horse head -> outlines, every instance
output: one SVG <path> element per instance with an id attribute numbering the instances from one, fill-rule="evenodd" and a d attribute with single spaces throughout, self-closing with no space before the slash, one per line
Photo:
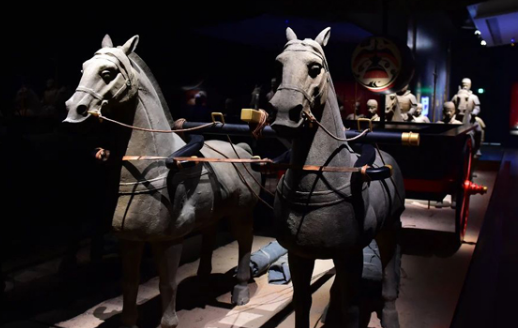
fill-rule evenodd
<path id="1" fill-rule="evenodd" d="M 280 136 L 291 137 L 302 127 L 307 114 L 311 114 L 320 119 L 326 101 L 330 78 L 328 66 L 323 48 L 327 44 L 330 34 L 330 27 L 324 29 L 314 40 L 310 39 L 299 40 L 292 29 L 288 27 L 286 31 L 287 42 L 282 53 L 276 57 L 276 61 L 279 66 L 279 75 L 278 80 L 280 84 L 270 102 L 275 118 L 271 126 Z"/>
<path id="2" fill-rule="evenodd" d="M 386 120 L 389 121 L 401 121 L 401 109 L 399 104 L 398 99 L 396 94 L 389 94 L 391 95 L 386 95 L 385 114 Z"/>
<path id="3" fill-rule="evenodd" d="M 110 37 L 107 34 L 102 41 L 102 48 L 97 51 L 92 58 L 83 63 L 82 74 L 79 84 L 71 98 L 66 101 L 66 105 L 68 114 L 64 122 L 75 123 L 79 123 L 84 121 L 94 113 L 99 113 L 101 109 L 110 111 L 119 104 L 123 104 L 134 98 L 138 90 L 138 72 L 134 69 L 128 56 L 134 51 L 138 43 L 139 39 L 138 35 L 133 36 L 122 46 L 114 47 Z"/>

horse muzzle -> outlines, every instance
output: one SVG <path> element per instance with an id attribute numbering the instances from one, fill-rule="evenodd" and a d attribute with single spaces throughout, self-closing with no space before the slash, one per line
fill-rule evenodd
<path id="1" fill-rule="evenodd" d="M 299 134 L 304 122 L 303 110 L 304 108 L 302 99 L 293 99 L 297 101 L 285 101 L 286 98 L 277 98 L 274 96 L 270 102 L 275 118 L 271 126 L 279 136 L 288 138 L 297 136 Z M 280 93 L 277 91 L 276 96 Z"/>
<path id="2" fill-rule="evenodd" d="M 300 113 L 297 120 L 291 119 L 288 115 L 282 114 L 277 113 L 275 119 L 271 125 L 272 129 L 274 129 L 277 134 L 282 137 L 289 138 L 296 137 L 301 131 L 304 121 L 304 117 L 301 116 L 302 107 L 300 104 L 300 109 L 296 107 L 295 111 Z"/>
<path id="3" fill-rule="evenodd" d="M 87 103 L 82 99 L 80 99 L 84 101 L 78 101 L 74 98 L 74 94 L 70 99 L 65 102 L 68 113 L 67 116 L 63 122 L 68 123 L 81 123 L 88 119 L 91 115 L 89 112 L 89 108 L 91 105 L 91 101 Z"/>
<path id="4" fill-rule="evenodd" d="M 91 115 L 92 114 L 87 113 L 84 115 L 79 114 L 75 111 L 69 111 L 67 117 L 62 121 L 65 123 L 81 123 L 87 120 Z"/>

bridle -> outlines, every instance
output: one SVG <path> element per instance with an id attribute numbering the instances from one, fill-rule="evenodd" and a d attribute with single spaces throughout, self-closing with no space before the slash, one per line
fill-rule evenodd
<path id="1" fill-rule="evenodd" d="M 283 53 L 288 51 L 299 52 L 309 52 L 320 58 L 322 60 L 324 72 L 325 76 L 323 78 L 328 85 L 331 82 L 330 77 L 328 64 L 326 59 L 321 50 L 306 41 L 300 40 L 290 40 L 285 46 Z M 295 85 L 287 85 L 282 83 L 278 86 L 277 91 L 282 90 L 288 90 L 297 92 L 302 94 L 311 107 L 309 108 L 313 108 L 315 104 L 315 100 L 320 99 L 327 88 L 323 87 L 321 88 L 318 94 L 312 96 L 305 90 Z M 288 48 L 293 45 L 300 45 L 305 48 Z"/>
<path id="2" fill-rule="evenodd" d="M 76 92 L 82 92 L 90 95 L 101 102 L 101 106 L 96 110 L 92 110 L 100 113 L 101 108 L 109 104 L 110 100 L 117 99 L 124 100 L 124 96 L 127 99 L 131 98 L 137 92 L 138 86 L 138 76 L 132 68 L 131 70 L 131 62 L 128 56 L 119 48 L 102 48 L 94 54 L 94 56 L 89 60 L 100 59 L 106 60 L 117 66 L 121 79 L 118 74 L 115 79 L 110 82 L 109 87 L 113 84 L 119 88 L 112 94 L 108 91 L 102 94 L 85 86 L 80 85 L 76 88 Z M 95 113 L 89 111 L 90 115 Z"/>
<path id="3" fill-rule="evenodd" d="M 313 123 L 317 125 L 332 138 L 338 141 L 348 142 L 360 138 L 364 135 L 369 132 L 369 129 L 363 130 L 361 134 L 355 137 L 347 139 L 348 138 L 340 138 L 323 126 L 312 113 L 311 108 L 314 108 L 315 100 L 319 99 L 327 89 L 326 87 L 321 87 L 319 93 L 311 97 L 306 90 L 294 85 L 285 85 L 281 83 L 277 89 L 277 91 L 282 90 L 288 90 L 297 92 L 302 94 L 310 106 L 305 108 L 304 109 L 301 114 L 303 120 L 309 124 L 306 125 L 311 127 Z M 330 77 L 328 64 L 322 50 L 315 45 L 312 44 L 311 40 L 290 40 L 285 46 L 283 53 L 288 51 L 299 52 L 309 52 L 318 57 L 322 60 L 323 67 L 325 76 L 323 77 L 324 81 L 330 87 L 334 88 Z M 304 48 L 298 47 L 289 47 L 293 45 L 300 45 Z"/>

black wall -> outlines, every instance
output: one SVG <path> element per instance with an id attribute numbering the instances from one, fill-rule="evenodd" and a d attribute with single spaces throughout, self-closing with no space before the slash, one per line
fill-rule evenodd
<path id="1" fill-rule="evenodd" d="M 479 88 L 483 88 L 486 93 L 478 95 L 481 102 L 481 112 L 480 117 L 486 122 L 486 141 L 500 143 L 511 146 L 509 132 L 509 118 L 512 83 L 518 82 L 518 67 L 516 63 L 518 56 L 518 49 L 509 45 L 494 47 L 483 47 L 470 29 L 462 32 L 452 46 L 452 68 L 451 72 L 452 80 L 450 91 L 452 96 L 457 90 L 463 77 L 471 78 L 474 92 Z"/>

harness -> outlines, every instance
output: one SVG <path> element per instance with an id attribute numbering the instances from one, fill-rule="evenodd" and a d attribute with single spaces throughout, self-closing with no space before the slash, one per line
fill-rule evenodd
<path id="1" fill-rule="evenodd" d="M 80 85 L 76 89 L 77 92 L 84 92 L 101 101 L 101 107 L 108 105 L 109 101 L 113 99 L 119 99 L 123 101 L 125 96 L 127 100 L 132 97 L 138 90 L 138 74 L 135 74 L 131 68 L 131 62 L 128 56 L 119 48 L 103 48 L 96 52 L 95 55 L 89 60 L 98 59 L 106 60 L 117 66 L 119 72 L 122 78 L 118 77 L 111 81 L 109 85 L 114 84 L 118 87 L 116 92 L 111 95 L 107 92 L 105 94 L 101 94 L 90 88 Z"/>
<path id="2" fill-rule="evenodd" d="M 86 93 L 101 101 L 100 108 L 87 111 L 91 115 L 131 129 L 159 133 L 168 133 L 190 131 L 204 128 L 208 126 L 224 123 L 215 121 L 195 128 L 185 129 L 161 130 L 143 128 L 130 125 L 110 119 L 101 113 L 101 109 L 108 104 L 110 100 L 129 98 L 138 91 L 138 75 L 133 73 L 130 60 L 120 48 L 104 48 L 95 53 L 94 59 L 102 59 L 107 60 L 115 64 L 119 70 L 121 78 L 116 78 L 112 82 L 120 85 L 115 93 L 110 98 L 108 93 L 102 94 L 81 85 L 77 87 L 76 91 Z M 122 161 L 143 160 L 166 160 L 167 168 L 174 169 L 191 167 L 200 162 L 223 162 L 232 163 L 235 167 L 236 163 L 256 163 L 266 164 L 268 169 L 276 168 L 288 168 L 319 172 L 352 172 L 360 173 L 370 179 L 370 174 L 375 179 L 383 179 L 391 176 L 392 172 L 389 166 L 381 168 L 355 167 L 335 167 L 304 165 L 306 166 L 286 165 L 274 163 L 270 160 L 248 159 L 235 159 L 229 158 L 215 149 L 210 148 L 226 158 L 210 158 L 186 157 L 191 155 L 189 149 L 194 145 L 188 144 L 168 157 L 154 156 L 125 156 Z M 285 51 L 309 51 L 321 58 L 326 75 L 326 82 L 331 83 L 327 62 L 318 44 L 313 45 L 311 40 L 292 40 L 286 44 Z M 312 105 L 324 92 L 326 88 L 322 88 L 318 94 L 311 96 L 303 89 L 293 85 L 281 85 L 277 90 L 291 90 L 303 94 L 305 99 Z M 348 141 L 359 138 L 368 132 L 368 128 L 353 139 L 343 139 L 334 135 L 318 122 L 311 112 L 302 112 L 305 119 L 322 127 L 324 131 L 337 140 Z M 124 186 L 129 189 L 142 184 L 147 184 L 156 181 L 138 181 Z M 311 50 L 289 47 L 297 43 L 304 46 L 310 46 Z M 333 190 L 327 193 L 326 200 L 332 194 L 338 192 Z M 338 200 L 331 200 L 338 202 L 345 200 L 343 196 Z M 246 183 L 244 179 L 236 168 L 241 180 Z M 348 189 L 351 186 L 345 186 L 338 191 Z M 199 141 L 194 148 L 199 150 Z M 317 204 L 328 204 L 328 200 Z M 156 178 L 163 181 L 164 177 Z M 256 198 L 262 199 L 256 194 Z M 280 196 L 284 197 L 281 191 Z M 251 191 L 251 187 L 247 185 Z"/>
<path id="3" fill-rule="evenodd" d="M 283 53 L 288 51 L 297 52 L 309 52 L 320 58 L 322 60 L 326 82 L 330 83 L 329 67 L 326 59 L 320 46 L 311 40 L 291 40 L 285 45 Z M 326 88 L 321 89 L 317 95 L 311 96 L 303 89 L 297 86 L 291 85 L 286 85 L 281 83 L 276 90 L 288 90 L 297 92 L 301 93 L 304 97 L 309 103 L 312 108 L 314 105 L 314 101 L 322 96 Z M 297 47 L 298 45 L 303 46 L 303 49 Z M 310 46 L 310 49 L 305 48 Z"/>

